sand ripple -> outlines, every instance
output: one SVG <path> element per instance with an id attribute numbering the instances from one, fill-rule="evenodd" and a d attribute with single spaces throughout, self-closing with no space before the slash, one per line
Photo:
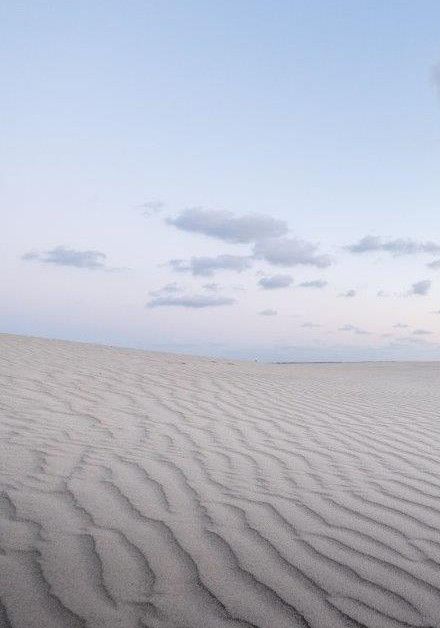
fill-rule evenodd
<path id="1" fill-rule="evenodd" d="M 440 364 L 263 365 L 158 354 L 3 335 L 0 339 L 0 627 L 15 628 L 107 627 L 190 628 L 257 627 L 261 628 L 440 627 Z"/>

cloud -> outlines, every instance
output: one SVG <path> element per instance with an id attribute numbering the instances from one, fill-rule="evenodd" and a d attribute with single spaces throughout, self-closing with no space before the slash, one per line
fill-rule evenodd
<path id="1" fill-rule="evenodd" d="M 254 256 L 258 259 L 262 259 L 274 265 L 289 267 L 297 265 L 309 265 L 324 268 L 331 265 L 332 261 L 329 255 L 317 255 L 318 246 L 314 244 L 298 239 L 282 238 L 270 238 L 255 243 L 254 248 Z"/>
<path id="2" fill-rule="evenodd" d="M 394 256 L 407 255 L 412 255 L 420 253 L 436 254 L 440 254 L 440 244 L 430 241 L 421 242 L 409 238 L 405 239 L 384 240 L 378 236 L 367 235 L 358 241 L 359 242 L 344 247 L 352 253 L 359 254 L 369 252 L 388 252 Z"/>
<path id="3" fill-rule="evenodd" d="M 411 333 L 414 335 L 422 336 L 423 335 L 430 335 L 434 332 L 428 330 L 422 329 L 416 329 Z"/>
<path id="4" fill-rule="evenodd" d="M 413 283 L 411 288 L 408 294 L 411 295 L 415 295 L 424 296 L 428 294 L 431 288 L 432 282 L 429 280 L 424 280 Z"/>
<path id="5" fill-rule="evenodd" d="M 275 316 L 279 313 L 276 310 L 272 309 L 268 308 L 270 309 L 266 309 L 259 312 L 258 314 L 262 316 Z"/>
<path id="6" fill-rule="evenodd" d="M 235 299 L 225 297 L 210 295 L 196 295 L 156 296 L 146 305 L 151 308 L 170 306 L 198 309 L 212 307 L 231 305 L 235 303 Z"/>
<path id="7" fill-rule="evenodd" d="M 377 290 L 376 296 L 381 298 L 385 298 L 389 296 L 389 295 L 390 294 L 383 290 L 379 290 L 378 292 Z"/>
<path id="8" fill-rule="evenodd" d="M 352 332 L 358 335 L 370 335 L 370 332 L 369 332 L 351 324 L 347 324 L 339 328 L 339 331 L 348 332 Z"/>
<path id="9" fill-rule="evenodd" d="M 429 342 L 422 337 L 424 336 L 417 335 L 415 336 L 410 336 L 402 337 L 396 340 L 395 342 L 404 343 L 411 343 L 419 345 L 436 347 L 440 346 L 436 343 L 433 343 Z"/>
<path id="10" fill-rule="evenodd" d="M 427 264 L 428 267 L 435 270 L 439 270 L 440 268 L 440 259 L 437 259 Z"/>
<path id="11" fill-rule="evenodd" d="M 149 294 L 152 296 L 160 296 L 168 294 L 174 294 L 178 293 L 182 291 L 182 288 L 175 282 L 167 284 L 158 290 L 154 291 L 150 291 Z"/>
<path id="12" fill-rule="evenodd" d="M 408 324 L 398 323 L 397 323 L 392 326 L 395 328 L 402 328 L 400 329 L 408 328 L 409 326 Z"/>
<path id="13" fill-rule="evenodd" d="M 245 286 L 244 286 L 240 284 L 235 284 L 231 286 L 231 289 L 235 291 L 241 292 L 245 292 L 246 290 Z"/>
<path id="14" fill-rule="evenodd" d="M 146 202 L 141 205 L 143 216 L 150 217 L 161 212 L 165 206 L 163 202 L 158 200 L 151 200 Z"/>
<path id="15" fill-rule="evenodd" d="M 213 257 L 193 257 L 188 261 L 177 259 L 170 260 L 169 264 L 175 272 L 187 272 L 197 276 L 211 277 L 217 271 L 228 270 L 230 271 L 241 272 L 251 267 L 253 261 L 247 256 L 241 256 L 224 254 Z"/>
<path id="16" fill-rule="evenodd" d="M 257 282 L 261 287 L 267 290 L 289 287 L 293 283 L 293 278 L 289 275 L 284 275 L 278 274 L 280 275 L 275 275 L 268 277 L 263 277 Z"/>
<path id="17" fill-rule="evenodd" d="M 220 285 L 216 283 L 207 283 L 202 286 L 202 288 L 205 290 L 211 292 L 218 292 L 220 289 Z"/>
<path id="18" fill-rule="evenodd" d="M 351 298 L 355 297 L 357 293 L 356 290 L 352 289 L 350 289 L 338 295 L 340 297 L 347 298 Z"/>
<path id="19" fill-rule="evenodd" d="M 322 325 L 311 322 L 304 322 L 302 325 L 303 328 L 317 328 L 322 327 L 320 326 Z"/>
<path id="20" fill-rule="evenodd" d="M 182 211 L 176 218 L 168 218 L 166 222 L 184 231 L 198 233 L 233 243 L 249 243 L 268 238 L 276 238 L 286 234 L 288 230 L 286 221 L 276 220 L 269 216 L 254 214 L 248 214 L 237 217 L 231 212 L 214 210 L 206 210 L 202 208 L 190 208 Z"/>
<path id="21" fill-rule="evenodd" d="M 320 280 L 316 280 L 306 281 L 299 284 L 300 287 L 309 288 L 315 288 L 319 289 L 323 288 L 328 285 L 328 281 Z"/>
<path id="22" fill-rule="evenodd" d="M 44 263 L 62 266 L 67 266 L 92 270 L 118 270 L 107 267 L 105 263 L 106 255 L 100 251 L 92 250 L 88 250 L 82 251 L 69 248 L 63 246 L 59 246 L 43 253 L 35 252 L 30 252 L 23 255 L 21 259 L 28 260 L 35 260 Z"/>

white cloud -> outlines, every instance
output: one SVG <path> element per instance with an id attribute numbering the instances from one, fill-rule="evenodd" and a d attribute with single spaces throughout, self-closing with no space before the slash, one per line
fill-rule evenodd
<path id="1" fill-rule="evenodd" d="M 328 282 L 323 280 L 317 279 L 319 280 L 315 280 L 305 281 L 299 284 L 299 287 L 320 289 L 326 287 L 328 284 Z"/>
<path id="2" fill-rule="evenodd" d="M 401 238 L 390 240 L 384 240 L 382 237 L 369 235 L 364 237 L 356 243 L 345 247 L 350 252 L 359 254 L 369 252 L 378 252 L 376 251 L 388 252 L 395 256 L 406 255 L 413 255 L 421 253 L 436 254 L 440 254 L 440 244 L 430 241 L 421 242 L 410 238 L 405 239 Z"/>
<path id="3" fill-rule="evenodd" d="M 29 261 L 34 260 L 44 263 L 62 266 L 67 266 L 92 270 L 104 269 L 111 270 L 117 269 L 110 269 L 105 265 L 106 255 L 98 250 L 86 250 L 82 251 L 69 248 L 62 246 L 58 246 L 53 249 L 42 253 L 36 252 L 30 252 L 23 255 L 22 259 Z"/>
<path id="4" fill-rule="evenodd" d="M 170 260 L 169 264 L 174 271 L 179 272 L 187 272 L 197 276 L 203 276 L 208 277 L 213 276 L 216 271 L 227 271 L 242 272 L 252 266 L 252 259 L 247 256 L 241 256 L 225 254 L 214 257 L 193 257 L 187 261 L 179 259 Z"/>
<path id="5" fill-rule="evenodd" d="M 286 235 L 288 229 L 287 224 L 283 221 L 267 216 L 255 214 L 248 214 L 237 217 L 231 212 L 215 210 L 206 210 L 202 208 L 190 208 L 183 211 L 176 217 L 167 219 L 167 223 L 176 227 L 180 230 L 202 234 L 228 242 L 237 243 L 250 243 L 258 240 Z"/>
<path id="6" fill-rule="evenodd" d="M 288 287 L 293 283 L 293 278 L 289 275 L 284 275 L 278 274 L 280 275 L 275 275 L 267 277 L 263 277 L 257 282 L 261 287 L 267 290 L 277 289 L 282 288 Z"/>
<path id="7" fill-rule="evenodd" d="M 194 294 L 196 295 L 160 296 L 155 297 L 146 305 L 151 308 L 170 306 L 197 309 L 230 305 L 234 305 L 235 301 L 233 298 L 203 294 L 203 295 Z"/>
<path id="8" fill-rule="evenodd" d="M 412 284 L 412 286 L 409 292 L 410 295 L 413 295 L 426 296 L 429 292 L 431 288 L 432 282 L 429 280 L 422 280 Z"/>
<path id="9" fill-rule="evenodd" d="M 356 290 L 352 289 L 350 289 L 338 295 L 340 297 L 347 298 L 351 298 L 355 297 L 357 293 Z"/>
<path id="10" fill-rule="evenodd" d="M 299 265 L 309 265 L 323 268 L 331 265 L 332 261 L 329 255 L 317 254 L 318 246 L 314 244 L 298 239 L 282 238 L 272 238 L 258 241 L 254 246 L 254 256 L 258 259 L 262 259 L 274 265 L 289 267 Z"/>

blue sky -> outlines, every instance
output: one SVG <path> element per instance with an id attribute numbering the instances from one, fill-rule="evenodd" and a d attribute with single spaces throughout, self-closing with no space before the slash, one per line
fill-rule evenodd
<path id="1" fill-rule="evenodd" d="M 161 350 L 268 359 L 440 359 L 440 323 L 440 233 L 440 4 L 436 2 L 262 2 L 258 1 L 186 2 L 4 2 L 0 8 L 2 97 L 1 102 L 2 271 L 0 327 L 1 331 L 101 342 Z"/>

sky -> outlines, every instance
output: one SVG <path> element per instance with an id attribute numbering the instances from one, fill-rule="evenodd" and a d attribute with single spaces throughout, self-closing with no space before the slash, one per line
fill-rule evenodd
<path id="1" fill-rule="evenodd" d="M 270 0 L 173 1 L 124 0 L 5 2 L 0 6 L 1 116 L 0 184 L 2 279 L 0 283 L 0 331 L 182 353 L 280 361 L 383 360 L 440 360 L 440 2 L 434 1 Z"/>

